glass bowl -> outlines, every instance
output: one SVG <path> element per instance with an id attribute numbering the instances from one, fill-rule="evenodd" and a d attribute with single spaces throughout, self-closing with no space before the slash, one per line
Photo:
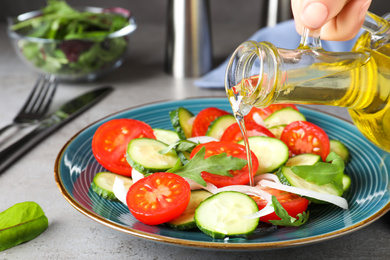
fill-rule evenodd
<path id="1" fill-rule="evenodd" d="M 117 14 L 128 18 L 128 25 L 104 37 L 88 37 L 88 39 L 75 39 L 62 40 L 39 38 L 27 36 L 23 35 L 23 32 L 15 31 L 11 28 L 17 23 L 35 17 L 42 15 L 42 11 L 34 11 L 22 14 L 14 18 L 8 18 L 8 22 L 7 33 L 18 56 L 32 69 L 41 74 L 46 74 L 55 75 L 56 79 L 64 81 L 91 81 L 119 67 L 123 63 L 129 44 L 129 35 L 135 30 L 137 26 L 134 19 L 128 10 L 120 8 L 112 8 L 84 7 L 82 8 L 74 8 L 79 11 L 84 11 L 92 13 L 104 13 Z"/>

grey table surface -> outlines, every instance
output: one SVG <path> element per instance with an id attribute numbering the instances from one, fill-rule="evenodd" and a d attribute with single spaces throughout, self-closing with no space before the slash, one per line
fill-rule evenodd
<path id="1" fill-rule="evenodd" d="M 237 252 L 205 250 L 168 245 L 134 237 L 102 225 L 81 214 L 66 201 L 60 192 L 54 180 L 54 162 L 61 148 L 71 137 L 81 129 L 105 116 L 127 108 L 164 100 L 174 100 L 190 97 L 213 96 L 225 96 L 225 92 L 221 90 L 200 89 L 193 85 L 194 79 L 176 79 L 165 73 L 163 69 L 165 35 L 162 26 L 143 25 L 131 40 L 129 51 L 123 66 L 105 77 L 91 83 L 75 84 L 61 83 L 51 109 L 53 110 L 69 99 L 98 86 L 112 85 L 116 90 L 98 104 L 46 139 L 0 176 L 0 212 L 19 202 L 34 201 L 41 205 L 49 220 L 49 227 L 45 232 L 33 240 L 7 250 L 0 252 L 0 259 L 205 259 L 291 259 L 390 259 L 390 213 L 386 214 L 371 224 L 353 232 L 321 242 L 298 247 L 260 251 Z M 7 38 L 4 24 L 0 24 L 0 127 L 10 122 L 27 96 L 37 76 L 18 59 Z M 347 112 L 343 109 L 323 106 L 317 108 L 335 114 L 349 120 Z M 222 57 L 231 51 L 231 45 L 220 43 L 215 51 L 216 56 Z M 227 36 L 228 32 L 217 37 L 216 41 L 223 42 L 221 38 Z"/>

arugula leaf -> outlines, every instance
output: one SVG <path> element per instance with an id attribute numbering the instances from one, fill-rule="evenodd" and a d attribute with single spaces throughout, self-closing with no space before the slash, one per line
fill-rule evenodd
<path id="1" fill-rule="evenodd" d="M 342 194 L 343 189 L 343 185 L 342 181 L 345 167 L 344 162 L 338 154 L 331 152 L 328 156 L 326 160 L 328 162 L 318 162 L 313 165 L 304 165 L 292 166 L 291 169 L 295 174 L 302 178 L 306 180 L 314 183 L 318 185 L 322 185 L 332 183 L 338 191 L 339 190 Z"/>
<path id="2" fill-rule="evenodd" d="M 288 226 L 299 226 L 304 224 L 308 220 L 309 216 L 310 215 L 305 212 L 297 214 L 298 219 L 290 216 L 287 212 L 279 202 L 275 196 L 272 196 L 272 204 L 270 204 L 274 207 L 276 215 L 282 219 L 280 220 L 270 220 L 270 221 L 273 225 Z"/>
<path id="3" fill-rule="evenodd" d="M 195 181 L 201 185 L 206 187 L 206 181 L 201 177 L 201 172 L 205 171 L 214 174 L 224 176 L 233 176 L 228 172 L 231 170 L 240 170 L 247 164 L 247 160 L 230 156 L 225 153 L 220 154 L 211 156 L 205 159 L 205 147 L 202 147 L 186 165 L 182 166 L 177 166 L 167 171 L 173 173 L 180 175 L 180 176 L 189 178 Z"/>

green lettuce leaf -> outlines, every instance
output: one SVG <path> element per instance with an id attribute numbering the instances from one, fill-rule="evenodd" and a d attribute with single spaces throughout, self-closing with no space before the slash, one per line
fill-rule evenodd
<path id="1" fill-rule="evenodd" d="M 33 239 L 45 231 L 48 226 L 48 220 L 40 206 L 34 202 L 22 202 L 24 203 L 19 203 L 0 213 L 0 251 L 7 249 L 22 243 Z"/>
<path id="2" fill-rule="evenodd" d="M 342 194 L 343 189 L 343 185 L 342 181 L 345 167 L 344 162 L 338 154 L 331 152 L 328 156 L 325 162 L 319 162 L 313 165 L 304 165 L 292 166 L 291 169 L 295 174 L 302 178 L 306 180 L 314 183 L 318 185 L 324 185 L 330 183 L 334 185 L 336 189 L 338 189 Z"/>

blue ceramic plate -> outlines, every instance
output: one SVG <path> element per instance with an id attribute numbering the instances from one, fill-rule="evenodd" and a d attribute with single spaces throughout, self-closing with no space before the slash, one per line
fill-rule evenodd
<path id="1" fill-rule="evenodd" d="M 389 177 L 390 173 L 390 157 L 388 153 L 384 152 L 370 144 L 358 131 L 352 124 L 324 113 L 300 107 L 301 112 L 306 116 L 308 120 L 322 127 L 328 134 L 330 138 L 340 140 L 347 146 L 350 151 L 352 158 L 346 169 L 346 173 L 350 175 L 352 180 L 351 188 L 346 195 L 349 205 L 349 210 L 343 210 L 335 206 L 330 205 L 310 206 L 310 220 L 302 227 L 259 228 L 250 239 L 235 239 L 223 240 L 213 239 L 199 231 L 177 231 L 163 225 L 155 226 L 148 226 L 137 221 L 131 214 L 125 205 L 103 199 L 92 192 L 90 186 L 95 173 L 105 170 L 95 160 L 91 150 L 91 140 L 96 129 L 105 122 L 117 118 L 131 118 L 141 120 L 149 124 L 154 128 L 172 129 L 168 112 L 180 106 L 185 107 L 195 114 L 204 108 L 212 105 L 231 112 L 231 108 L 226 98 L 202 98 L 158 103 L 130 109 L 105 118 L 81 131 L 70 140 L 63 148 L 59 154 L 55 165 L 55 178 L 61 192 L 68 202 L 79 211 L 94 220 L 102 224 L 137 237 L 169 244 L 191 247 L 214 249 L 252 250 L 287 247 L 308 244 L 326 240 L 354 231 L 367 225 L 380 217 L 388 211 L 390 207 Z"/>

